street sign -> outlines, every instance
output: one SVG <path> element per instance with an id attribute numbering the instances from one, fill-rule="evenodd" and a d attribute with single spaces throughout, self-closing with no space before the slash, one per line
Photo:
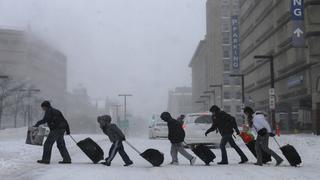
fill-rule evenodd
<path id="1" fill-rule="evenodd" d="M 291 0 L 291 17 L 293 25 L 292 34 L 292 41 L 293 47 L 300 48 L 306 47 L 305 46 L 305 42 L 304 33 L 305 35 L 304 28 L 304 0 Z"/>
<path id="2" fill-rule="evenodd" d="M 275 95 L 275 90 L 276 89 L 273 88 L 269 89 L 269 95 Z"/>
<path id="3" fill-rule="evenodd" d="M 275 95 L 270 95 L 269 98 L 269 108 L 273 110 L 275 109 L 275 103 L 276 103 L 275 99 Z"/>
<path id="4" fill-rule="evenodd" d="M 232 65 L 233 69 L 239 69 L 240 65 L 240 47 L 239 30 L 239 23 L 238 16 L 232 16 L 231 19 L 231 28 L 232 34 L 231 32 L 232 40 Z"/>

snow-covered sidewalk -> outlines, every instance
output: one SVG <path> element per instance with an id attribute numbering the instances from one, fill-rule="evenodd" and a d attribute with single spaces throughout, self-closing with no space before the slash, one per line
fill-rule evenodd
<path id="1" fill-rule="evenodd" d="M 25 180 L 44 179 L 48 180 L 65 179 L 71 180 L 92 179 L 98 180 L 103 179 L 147 180 L 151 179 L 156 180 L 181 180 L 230 179 L 245 180 L 251 179 L 268 180 L 272 179 L 281 180 L 287 180 L 320 179 L 320 138 L 312 135 L 291 135 L 281 136 L 280 141 L 281 145 L 287 143 L 294 145 L 300 154 L 303 162 L 302 166 L 297 168 L 291 167 L 286 160 L 280 167 L 274 167 L 274 162 L 262 167 L 254 166 L 255 158 L 238 137 L 237 142 L 245 152 L 250 160 L 249 164 L 239 165 L 237 164 L 240 159 L 233 149 L 228 149 L 229 161 L 230 164 L 226 166 L 219 166 L 215 163 L 210 166 L 204 166 L 203 162 L 198 159 L 195 166 L 190 166 L 188 161 L 180 156 L 180 166 L 174 166 L 167 165 L 170 160 L 170 143 L 166 140 L 156 140 L 128 138 L 129 141 L 141 150 L 149 148 L 155 148 L 165 153 L 165 162 L 162 167 L 154 168 L 127 146 L 124 147 L 135 164 L 130 167 L 124 167 L 121 158 L 117 155 L 110 168 L 99 164 L 92 164 L 91 162 L 68 137 L 65 138 L 72 158 L 73 164 L 69 165 L 61 165 L 57 163 L 61 158 L 56 147 L 54 145 L 52 161 L 50 165 L 45 165 L 37 164 L 36 160 L 40 159 L 42 154 L 42 147 L 38 146 L 33 146 L 24 144 L 26 131 L 25 127 L 19 129 L 11 129 L 0 131 L 0 174 L 1 180 L 12 180 L 21 179 Z M 93 138 L 104 150 L 107 155 L 110 144 L 105 135 L 75 135 L 77 141 L 89 136 Z M 271 146 L 277 153 L 281 154 L 275 143 L 270 139 Z M 220 149 L 213 150 L 217 157 L 216 162 L 220 160 Z"/>

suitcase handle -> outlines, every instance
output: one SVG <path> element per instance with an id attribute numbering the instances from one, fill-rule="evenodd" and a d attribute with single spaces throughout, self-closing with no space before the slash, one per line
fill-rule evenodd
<path id="1" fill-rule="evenodd" d="M 69 135 L 72 140 L 77 144 L 77 141 L 70 135 Z"/>
<path id="2" fill-rule="evenodd" d="M 274 140 L 279 147 L 280 149 L 281 147 L 280 145 L 274 136 L 273 138 Z"/>
<path id="3" fill-rule="evenodd" d="M 141 152 L 137 149 L 130 143 L 127 141 L 123 141 L 128 145 L 139 154 L 141 154 Z"/>

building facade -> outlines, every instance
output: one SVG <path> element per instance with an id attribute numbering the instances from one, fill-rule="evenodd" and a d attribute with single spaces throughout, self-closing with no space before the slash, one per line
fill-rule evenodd
<path id="1" fill-rule="evenodd" d="M 7 75 L 12 79 L 27 84 L 29 87 L 39 89 L 38 96 L 52 101 L 56 105 L 60 107 L 65 107 L 65 98 L 67 86 L 67 57 L 62 53 L 45 42 L 39 39 L 33 35 L 25 31 L 10 29 L 0 29 L 0 72 Z"/>
<path id="2" fill-rule="evenodd" d="M 252 105 L 258 110 L 269 112 L 270 110 L 269 94 L 271 73 L 270 70 L 270 57 L 272 57 L 274 63 L 275 89 L 275 99 L 276 121 L 284 131 L 305 130 L 319 129 L 319 102 L 319 74 L 320 36 L 320 1 L 310 0 L 240 0 L 240 16 L 241 70 L 245 77 L 245 92 L 250 96 L 253 101 Z M 269 58 L 263 60 L 254 57 L 258 55 L 267 55 Z"/>
<path id="3" fill-rule="evenodd" d="M 236 117 L 238 121 L 242 121 L 241 112 L 241 95 L 240 78 L 236 77 L 230 77 L 230 74 L 239 74 L 240 67 L 232 64 L 234 55 L 237 55 L 239 62 L 239 55 L 233 53 L 234 42 L 232 21 L 234 17 L 238 19 L 237 17 L 239 13 L 239 0 L 208 0 L 206 4 L 206 19 L 207 23 L 205 40 L 201 41 L 189 65 L 192 69 L 193 106 L 193 111 L 195 112 L 202 108 L 201 102 L 205 101 L 208 110 L 211 105 L 215 104 L 221 107 L 225 111 Z"/>
<path id="4" fill-rule="evenodd" d="M 168 112 L 170 112 L 173 118 L 176 118 L 182 114 L 184 114 L 184 115 L 192 112 L 192 89 L 189 87 L 178 87 L 174 89 L 176 90 L 170 90 L 168 94 Z"/>

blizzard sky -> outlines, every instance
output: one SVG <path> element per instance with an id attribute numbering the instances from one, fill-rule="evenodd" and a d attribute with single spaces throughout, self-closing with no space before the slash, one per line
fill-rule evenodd
<path id="1" fill-rule="evenodd" d="M 199 41 L 205 37 L 205 0 L 0 0 L 0 27 L 12 27 L 20 29 L 28 29 L 53 44 L 66 54 L 68 58 L 68 86 L 69 90 L 81 83 L 87 88 L 91 98 L 111 98 L 123 103 L 123 99 L 118 97 L 118 93 L 129 93 L 134 95 L 128 99 L 128 107 L 134 115 L 147 117 L 154 113 L 159 113 L 166 110 L 168 90 L 180 86 L 191 86 L 191 71 L 188 65 Z"/>

